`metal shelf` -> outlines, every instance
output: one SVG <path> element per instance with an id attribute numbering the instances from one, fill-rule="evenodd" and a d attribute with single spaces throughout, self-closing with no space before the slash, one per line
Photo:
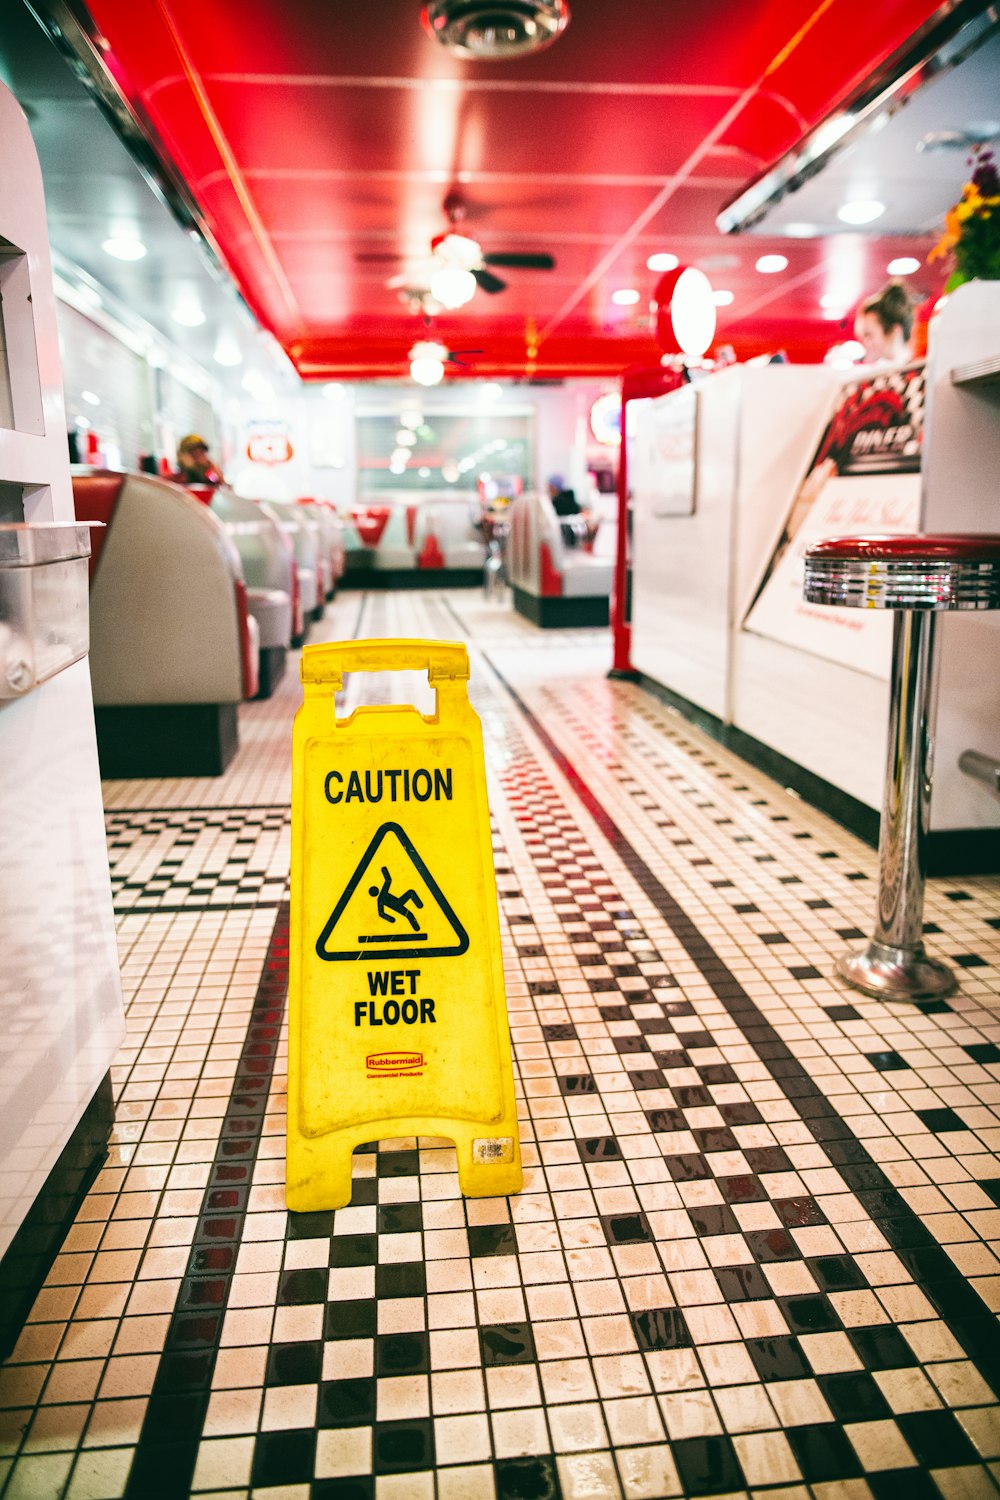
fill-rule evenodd
<path id="1" fill-rule="evenodd" d="M 1000 353 L 992 356 L 955 367 L 951 371 L 951 382 L 957 386 L 976 386 L 1000 384 Z"/>

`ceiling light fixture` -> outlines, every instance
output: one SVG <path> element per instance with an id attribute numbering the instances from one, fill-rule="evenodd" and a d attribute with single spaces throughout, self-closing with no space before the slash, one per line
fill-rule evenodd
<path id="1" fill-rule="evenodd" d="M 217 363 L 225 367 L 236 367 L 242 363 L 242 354 L 236 340 L 230 335 L 220 335 L 214 351 L 214 358 Z"/>
<path id="2" fill-rule="evenodd" d="M 913 274 L 920 269 L 920 261 L 913 257 L 896 257 L 888 263 L 887 272 L 893 276 L 903 276 Z"/>
<path id="3" fill-rule="evenodd" d="M 788 259 L 782 254 L 766 254 L 756 259 L 755 268 L 761 274 L 773 274 L 778 273 L 786 269 L 788 265 Z"/>
<path id="4" fill-rule="evenodd" d="M 479 243 L 471 237 L 454 231 L 450 231 L 432 240 L 432 250 L 435 256 L 449 265 L 468 271 L 479 269 L 482 264 L 482 249 Z"/>
<path id="5" fill-rule="evenodd" d="M 175 307 L 172 313 L 173 320 L 185 327 L 194 328 L 202 325 L 206 320 L 206 316 L 200 305 L 196 301 L 181 302 Z"/>
<path id="6" fill-rule="evenodd" d="M 477 286 L 476 280 L 471 271 L 452 265 L 447 265 L 433 272 L 430 278 L 430 293 L 446 309 L 454 310 L 467 304 L 474 296 Z"/>
<path id="7" fill-rule="evenodd" d="M 614 304 L 622 306 L 628 306 L 636 304 L 640 299 L 640 294 L 637 290 L 629 288 L 616 289 L 612 294 L 611 299 Z"/>
<path id="8" fill-rule="evenodd" d="M 656 272 L 667 272 L 677 268 L 680 263 L 678 257 L 670 253 L 655 253 L 648 258 L 646 263 L 647 269 Z"/>
<path id="9" fill-rule="evenodd" d="M 421 11 L 421 21 L 425 31 L 446 49 L 462 57 L 491 61 L 522 57 L 541 50 L 556 40 L 569 23 L 570 13 L 567 0 L 428 0 Z"/>
<path id="10" fill-rule="evenodd" d="M 123 261 L 136 261 L 144 258 L 147 253 L 146 247 L 137 237 L 113 236 L 103 242 L 103 250 L 112 257 Z"/>
<path id="11" fill-rule="evenodd" d="M 445 346 L 432 341 L 420 341 L 410 349 L 410 376 L 416 383 L 426 386 L 438 385 L 443 378 L 448 351 Z"/>
<path id="12" fill-rule="evenodd" d="M 90 390 L 83 390 L 81 393 L 82 399 L 91 405 L 98 406 L 101 404 L 100 397 Z"/>
<path id="13" fill-rule="evenodd" d="M 716 289 L 713 293 L 713 299 L 716 306 L 722 307 L 731 305 L 735 299 L 735 295 L 731 290 L 725 289 Z"/>
<path id="14" fill-rule="evenodd" d="M 815 237 L 819 232 L 818 227 L 814 224 L 802 221 L 792 221 L 785 225 L 783 231 L 784 235 L 789 238 L 806 239 Z"/>
<path id="15" fill-rule="evenodd" d="M 881 216 L 886 210 L 886 205 L 878 200 L 870 199 L 868 200 L 853 200 L 842 205 L 837 211 L 837 217 L 844 223 L 854 226 L 861 226 L 872 222 Z"/>

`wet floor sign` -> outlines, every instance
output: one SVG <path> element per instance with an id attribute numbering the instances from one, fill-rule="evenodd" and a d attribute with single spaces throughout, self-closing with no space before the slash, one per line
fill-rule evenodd
<path id="1" fill-rule="evenodd" d="M 469 663 L 464 644 L 389 640 L 306 646 L 300 664 L 305 696 L 294 725 L 293 754 L 287 1185 L 288 1208 L 309 1211 L 344 1206 L 351 1198 L 351 1154 L 359 1143 L 389 1137 L 445 1137 L 456 1142 L 460 1190 L 471 1197 L 518 1192 L 522 1178 L 480 722 L 467 698 Z M 426 670 L 437 697 L 436 713 L 428 718 L 412 706 L 364 706 L 338 721 L 333 700 L 346 672 Z"/>

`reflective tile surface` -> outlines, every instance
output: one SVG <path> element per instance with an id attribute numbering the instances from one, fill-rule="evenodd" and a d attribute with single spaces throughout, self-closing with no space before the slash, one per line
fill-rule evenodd
<path id="1" fill-rule="evenodd" d="M 316 637 L 424 635 L 471 642 L 474 698 L 484 724 L 526 1183 L 516 1199 L 462 1201 L 447 1141 L 384 1140 L 356 1153 L 353 1204 L 336 1212 L 291 1216 L 283 1208 L 289 733 L 299 688 L 293 672 L 270 701 L 241 710 L 242 749 L 225 776 L 212 781 L 107 783 L 108 830 L 130 1030 L 114 1071 L 119 1116 L 112 1149 L 0 1378 L 0 1489 L 5 1500 L 268 1496 L 278 1500 L 654 1500 L 671 1495 L 970 1500 L 997 1493 L 1000 1476 L 1000 1112 L 1000 881 L 934 881 L 926 905 L 928 947 L 956 967 L 962 988 L 950 1001 L 906 1008 L 865 1000 L 831 977 L 833 956 L 867 932 L 875 899 L 874 852 L 709 740 L 637 687 L 607 682 L 608 637 L 600 632 L 540 632 L 474 593 L 344 596 Z M 415 700 L 411 679 L 350 679 L 347 701 Z"/>

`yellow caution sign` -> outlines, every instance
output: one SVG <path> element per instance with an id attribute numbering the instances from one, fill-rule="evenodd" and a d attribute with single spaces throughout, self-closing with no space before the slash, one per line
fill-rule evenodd
<path id="1" fill-rule="evenodd" d="M 377 640 L 305 647 L 300 665 L 305 697 L 294 724 L 293 753 L 287 1172 L 287 1204 L 294 1211 L 341 1207 L 351 1200 L 351 1155 L 358 1143 L 386 1137 L 446 1137 L 456 1142 L 460 1190 L 471 1197 L 518 1192 L 522 1178 L 480 722 L 467 698 L 468 658 L 464 644 L 411 640 Z M 432 717 L 409 705 L 359 707 L 346 719 L 336 719 L 334 698 L 346 672 L 425 670 L 438 698 Z"/>

